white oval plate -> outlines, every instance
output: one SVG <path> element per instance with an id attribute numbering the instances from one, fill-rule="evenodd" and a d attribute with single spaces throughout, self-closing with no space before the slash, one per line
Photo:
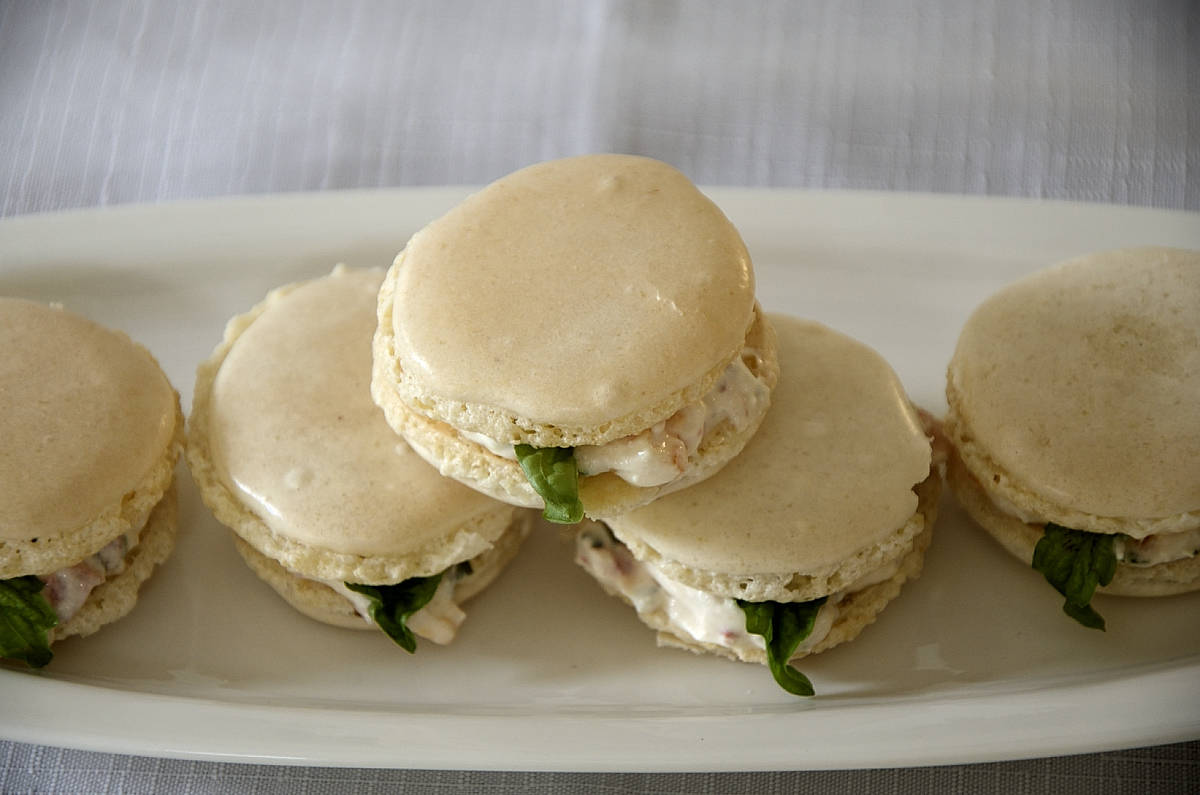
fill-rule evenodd
<path id="1" fill-rule="evenodd" d="M 802 662 L 819 695 L 804 701 L 781 692 L 764 668 L 655 648 L 653 635 L 573 564 L 571 547 L 551 528 L 536 535 L 500 581 L 468 606 L 469 618 L 456 644 L 443 649 L 424 642 L 411 658 L 380 634 L 327 628 L 292 611 L 248 571 L 181 471 L 183 516 L 178 551 L 148 584 L 134 613 L 90 638 L 64 641 L 47 671 L 0 668 L 0 735 L 14 740 L 143 755 L 332 765 L 539 770 L 741 770 L 918 765 L 1044 756 L 1200 738 L 1200 594 L 1152 600 L 1097 597 L 1108 633 L 1085 630 L 1060 613 L 1060 600 L 1037 573 L 1007 556 L 947 500 L 923 574 L 856 641 Z M 1004 284 L 1050 262 L 1097 249 L 1148 244 L 1200 247 L 1200 215 L 1095 205 L 913 195 L 713 189 L 709 192 L 742 230 L 756 263 L 759 296 L 766 309 L 816 318 L 865 341 L 890 360 L 919 404 L 941 413 L 943 372 L 961 324 L 974 305 Z M 463 187 L 283 196 L 129 207 L 0 221 L 0 293 L 53 301 L 127 331 L 155 352 L 188 402 L 195 366 L 219 340 L 224 322 L 279 284 L 324 273 L 335 263 L 387 266 L 410 234 L 465 195 Z"/>

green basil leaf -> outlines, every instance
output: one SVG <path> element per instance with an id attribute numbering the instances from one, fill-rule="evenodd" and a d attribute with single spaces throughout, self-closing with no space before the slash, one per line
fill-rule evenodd
<path id="1" fill-rule="evenodd" d="M 817 613 L 828 597 L 822 597 L 811 601 L 793 603 L 736 601 L 746 616 L 746 631 L 764 637 L 769 668 L 776 682 L 787 692 L 801 696 L 812 696 L 815 692 L 809 678 L 788 663 L 798 646 L 812 633 Z"/>
<path id="2" fill-rule="evenodd" d="M 1113 535 L 1094 533 L 1067 528 L 1053 523 L 1047 523 L 1042 537 L 1035 546 L 1032 565 L 1065 599 L 1062 611 L 1087 628 L 1105 630 L 1105 621 L 1089 604 L 1097 587 L 1109 584 L 1114 576 L 1117 564 Z"/>
<path id="3" fill-rule="evenodd" d="M 0 657 L 23 661 L 31 667 L 38 668 L 45 666 L 52 658 L 48 640 L 47 631 L 58 624 L 57 615 L 41 592 L 45 583 L 35 575 L 0 580 Z"/>
<path id="4" fill-rule="evenodd" d="M 519 462 L 527 478 L 534 489 L 543 499 L 545 504 L 543 515 L 548 521 L 563 524 L 579 523 L 583 518 L 583 507 L 578 494 L 578 472 L 572 448 L 536 448 L 530 445 L 519 444 L 514 447 Z"/>
<path id="5" fill-rule="evenodd" d="M 391 585 L 369 585 L 345 583 L 347 588 L 368 598 L 370 618 L 398 645 L 410 653 L 414 653 L 416 649 L 416 639 L 406 623 L 411 616 L 431 601 L 445 572 L 427 577 L 416 577 Z"/>

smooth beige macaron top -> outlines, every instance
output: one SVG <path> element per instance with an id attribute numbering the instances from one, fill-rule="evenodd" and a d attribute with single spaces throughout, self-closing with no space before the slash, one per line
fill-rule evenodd
<path id="1" fill-rule="evenodd" d="M 753 317 L 754 281 L 750 260 L 740 236 L 722 212 L 676 169 L 652 159 L 619 155 L 590 155 L 535 164 L 494 182 L 413 236 L 397 260 L 391 320 L 397 363 L 425 404 L 443 402 L 494 407 L 524 421 L 569 429 L 563 444 L 573 444 L 569 428 L 581 433 L 640 412 L 706 378 L 712 381 L 741 350 Z M 585 440 L 597 444 L 644 428 L 679 408 L 674 404 L 640 427 L 606 426 L 607 432 Z M 498 428 L 484 419 L 474 425 L 459 412 L 451 423 L 471 431 L 498 434 Z"/>
<path id="2" fill-rule="evenodd" d="M 119 510 L 122 500 L 144 483 L 154 467 L 166 457 L 177 427 L 176 393 L 151 355 L 125 335 L 63 310 L 23 299 L 0 298 L 0 467 L 0 541 L 52 540 L 66 536 L 91 523 L 103 511 Z"/>
<path id="3" fill-rule="evenodd" d="M 896 374 L 882 357 L 865 345 L 817 323 L 779 315 L 768 316 L 777 333 L 781 374 L 772 405 L 761 427 L 740 455 L 713 477 L 632 512 L 605 520 L 621 540 L 636 550 L 647 546 L 660 558 L 689 568 L 733 576 L 793 572 L 803 574 L 827 572 L 864 550 L 886 542 L 914 516 L 919 500 L 913 489 L 931 474 L 931 444 Z M 908 539 L 889 554 L 893 558 L 905 552 Z"/>
<path id="4" fill-rule="evenodd" d="M 974 446 L 984 451 L 1003 474 L 1017 485 L 1008 498 L 1021 503 L 1023 490 L 1064 509 L 1104 517 L 1137 518 L 1168 517 L 1200 509 L 1200 252 L 1161 248 L 1144 248 L 1100 253 L 1073 260 L 1022 279 L 985 301 L 966 322 L 949 369 L 953 404 Z"/>
<path id="5" fill-rule="evenodd" d="M 205 394 L 202 423 L 214 471 L 227 488 L 276 535 L 304 547 L 353 556 L 403 558 L 413 555 L 412 567 L 444 567 L 482 552 L 506 530 L 514 510 L 440 475 L 396 436 L 369 395 L 371 344 L 375 323 L 375 299 L 383 271 L 338 268 L 330 276 L 276 290 L 256 310 L 232 324 L 227 336 L 229 346 L 210 385 L 197 386 Z M 257 546 L 278 554 L 271 541 L 247 531 L 255 523 L 244 523 L 241 533 Z M 284 558 L 282 564 L 303 569 L 302 560 Z M 309 575 L 349 576 L 331 571 L 303 571 Z"/>

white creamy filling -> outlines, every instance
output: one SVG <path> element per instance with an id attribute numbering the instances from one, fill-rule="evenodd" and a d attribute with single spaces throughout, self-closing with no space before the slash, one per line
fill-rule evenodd
<path id="1" fill-rule="evenodd" d="M 1114 541 L 1114 550 L 1119 561 L 1132 566 L 1149 566 L 1194 557 L 1200 553 L 1200 527 L 1189 531 L 1153 534 L 1142 539 L 1137 539 L 1119 534 Z"/>
<path id="2" fill-rule="evenodd" d="M 294 572 L 290 572 L 296 576 L 323 584 L 331 589 L 350 602 L 357 614 L 367 623 L 374 627 L 374 623 L 369 614 L 371 600 L 365 595 L 348 588 L 344 581 L 331 579 L 315 578 L 309 578 Z"/>
<path id="3" fill-rule="evenodd" d="M 133 529 L 116 538 L 96 553 L 73 565 L 41 577 L 45 584 L 42 594 L 54 611 L 60 624 L 66 623 L 78 613 L 94 589 L 111 577 L 118 575 L 126 569 L 128 551 L 136 547 L 141 532 L 148 517 L 148 512 Z"/>
<path id="4" fill-rule="evenodd" d="M 454 600 L 453 595 L 457 579 L 452 568 L 444 573 L 434 594 L 430 601 L 407 619 L 406 626 L 415 634 L 438 645 L 445 645 L 452 642 L 466 615 Z M 347 588 L 344 581 L 310 578 L 327 586 L 348 600 L 367 624 L 376 626 L 370 616 L 370 599 L 364 595 Z"/>
<path id="5" fill-rule="evenodd" d="M 1200 553 L 1200 527 L 1185 530 L 1157 533 L 1138 539 L 1122 534 L 1117 534 L 1114 543 L 1114 549 L 1118 561 L 1130 566 L 1150 566 L 1193 557 Z M 1046 520 L 1021 509 L 999 495 L 988 493 L 989 497 L 995 507 L 1002 513 L 1027 524 L 1043 524 Z"/>
<path id="6" fill-rule="evenodd" d="M 673 629 L 699 642 L 727 648 L 740 656 L 751 650 L 761 650 L 765 648 L 762 636 L 746 632 L 744 613 L 733 598 L 715 595 L 672 580 L 653 565 L 635 560 L 625 545 L 614 538 L 606 528 L 596 523 L 587 523 L 576 537 L 576 557 L 581 566 L 610 590 L 627 598 L 641 616 L 662 611 Z M 807 653 L 827 637 L 838 617 L 840 603 L 846 595 L 890 579 L 899 570 L 900 560 L 895 560 L 869 573 L 845 589 L 830 596 L 818 611 L 812 631 L 796 649 L 795 655 Z"/>
<path id="7" fill-rule="evenodd" d="M 732 598 L 718 596 L 670 579 L 653 565 L 638 563 L 657 586 L 647 607 L 649 613 L 663 608 L 673 626 L 700 642 L 729 648 L 735 652 L 765 648 L 762 636 L 748 633 L 745 628 L 745 614 Z"/>
<path id="8" fill-rule="evenodd" d="M 743 428 L 760 415 L 769 397 L 769 389 L 751 370 L 746 361 L 760 358 L 756 350 L 748 348 L 728 366 L 708 393 L 695 403 L 684 407 L 667 419 L 644 431 L 600 445 L 581 445 L 574 448 L 575 461 L 581 474 L 592 475 L 609 472 L 634 485 L 644 487 L 661 485 L 675 480 L 685 471 L 689 458 L 700 446 L 705 436 L 724 421 L 729 421 L 736 431 Z M 475 432 L 459 431 L 462 437 L 482 446 L 494 454 L 512 460 L 516 459 L 513 446 Z"/>
<path id="9" fill-rule="evenodd" d="M 463 430 L 458 430 L 459 435 L 468 440 L 483 447 L 495 455 L 511 460 L 516 461 L 517 457 L 514 449 L 514 445 L 501 442 L 479 433 Z"/>

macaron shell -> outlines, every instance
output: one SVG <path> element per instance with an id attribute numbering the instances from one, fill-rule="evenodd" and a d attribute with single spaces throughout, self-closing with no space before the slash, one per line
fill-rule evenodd
<path id="1" fill-rule="evenodd" d="M 765 421 L 740 455 L 712 478 L 608 522 L 618 537 L 636 552 L 652 549 L 655 556 L 688 568 L 728 575 L 827 572 L 863 550 L 893 540 L 907 545 L 907 539 L 890 539 L 913 518 L 919 503 L 914 489 L 931 475 L 931 446 L 917 414 L 890 366 L 871 348 L 817 323 L 778 315 L 768 315 L 778 337 L 780 377 Z"/>
<path id="2" fill-rule="evenodd" d="M 999 509 L 959 456 L 955 454 L 950 457 L 947 468 L 947 479 L 957 499 L 974 521 L 987 532 L 1013 556 L 1027 565 L 1031 564 L 1035 547 L 1044 534 L 1044 525 L 1026 522 Z M 1098 589 L 1100 593 L 1122 596 L 1138 596 L 1147 597 L 1172 595 L 1200 590 L 1200 555 L 1150 566 L 1135 566 L 1118 563 L 1113 579 L 1109 584 Z"/>
<path id="3" fill-rule="evenodd" d="M 510 523 L 514 509 L 442 477 L 391 430 L 369 393 L 376 290 L 383 272 L 340 268 L 327 277 L 278 289 L 252 311 L 231 322 L 222 345 L 197 373 L 189 462 L 207 504 L 218 517 L 261 552 L 308 576 L 383 583 L 438 571 L 486 550 Z"/>
<path id="4" fill-rule="evenodd" d="M 750 260 L 740 236 L 720 210 L 678 171 L 653 159 L 618 155 L 591 155 L 536 164 L 491 184 L 412 237 L 397 262 L 391 319 L 397 365 L 427 399 L 491 406 L 532 423 L 586 428 L 636 413 L 720 370 L 737 354 L 752 320 L 754 281 Z M 638 430 L 619 428 L 612 438 Z"/>
<path id="5" fill-rule="evenodd" d="M 949 369 L 953 410 L 971 443 L 983 450 L 1015 485 L 1009 498 L 1021 504 L 1020 491 L 1027 491 L 1067 512 L 1125 519 L 1168 517 L 1200 509 L 1200 253 L 1159 247 L 1099 253 L 1067 262 L 1018 281 L 983 303 L 965 324 Z"/>
<path id="6" fill-rule="evenodd" d="M 918 577 L 923 567 L 926 550 L 932 538 L 934 516 L 932 514 L 923 530 L 914 538 L 900 560 L 896 573 L 886 580 L 846 595 L 837 605 L 838 614 L 827 635 L 809 649 L 791 656 L 790 661 L 795 661 L 853 640 L 868 626 L 874 622 L 887 604 L 897 597 L 905 583 Z M 710 653 L 730 659 L 750 663 L 767 664 L 766 650 L 746 649 L 740 652 L 725 646 L 697 641 L 682 630 L 672 625 L 664 611 L 653 613 L 639 614 L 639 618 L 650 627 L 658 630 L 658 645 L 683 649 L 697 653 Z"/>
<path id="7" fill-rule="evenodd" d="M 249 568 L 297 611 L 317 621 L 348 629 L 377 630 L 375 626 L 360 615 L 348 599 L 321 582 L 298 575 L 285 568 L 275 560 L 261 553 L 234 532 L 234 546 Z M 518 512 L 514 517 L 513 523 L 497 540 L 494 546 L 471 559 L 472 574 L 456 582 L 453 596 L 455 603 L 462 604 L 486 588 L 502 571 L 514 557 L 533 524 L 531 512 Z"/>
<path id="8" fill-rule="evenodd" d="M 275 560 L 263 554 L 235 533 L 232 533 L 235 548 L 249 569 L 290 605 L 305 616 L 324 623 L 347 629 L 372 630 L 377 629 L 359 614 L 348 599 L 320 581 L 295 574 L 281 565 Z"/>
<path id="9" fill-rule="evenodd" d="M 173 459 L 172 441 L 177 431 L 177 395 L 151 354 L 124 334 L 63 310 L 20 299 L 0 298 L 0 401 L 0 440 L 0 541 L 61 538 L 79 531 L 105 512 L 118 511 L 125 496 L 138 490 L 169 450 Z M 152 497 L 157 502 L 165 485 L 165 480 Z M 114 526 L 112 537 L 125 531 Z"/>

